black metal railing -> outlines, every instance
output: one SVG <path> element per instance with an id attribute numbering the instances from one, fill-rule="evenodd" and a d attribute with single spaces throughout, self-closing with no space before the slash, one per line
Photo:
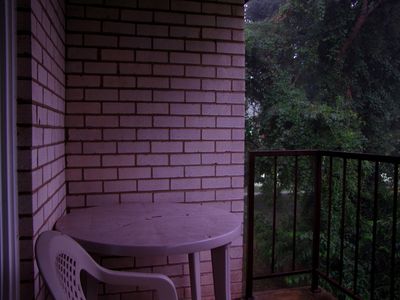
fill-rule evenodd
<path id="1" fill-rule="evenodd" d="M 249 151 L 248 164 L 248 184 L 246 262 L 246 299 L 252 298 L 254 282 L 266 279 L 308 274 L 312 291 L 317 292 L 321 286 L 342 297 L 347 296 L 354 299 L 400 299 L 400 289 L 399 262 L 400 258 L 398 206 L 398 176 L 400 157 L 343 152 L 311 150 L 284 150 L 280 151 Z M 254 271 L 256 235 L 255 227 L 259 228 L 255 214 L 255 200 L 257 196 L 259 202 L 267 203 L 268 212 L 260 218 L 268 221 L 268 242 L 262 258 L 257 260 L 264 262 L 268 261 L 263 274 Z M 255 195 L 255 182 L 261 182 L 263 191 Z M 289 225 L 283 221 L 283 215 L 290 219 Z M 281 197 L 284 191 L 291 199 Z M 300 234 L 303 244 L 299 245 Z M 283 233 L 284 237 L 278 235 Z M 288 253 L 282 254 L 284 250 Z"/>

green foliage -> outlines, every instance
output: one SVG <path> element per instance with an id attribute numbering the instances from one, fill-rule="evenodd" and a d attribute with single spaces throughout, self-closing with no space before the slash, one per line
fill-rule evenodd
<path id="1" fill-rule="evenodd" d="M 363 1 L 347 0 L 283 0 L 277 1 L 255 0 L 249 2 L 246 17 L 246 136 L 248 149 L 320 149 L 387 154 L 398 154 L 400 150 L 400 63 L 400 1 L 390 0 L 382 1 L 370 0 L 367 13 L 363 12 Z M 344 232 L 344 265 L 343 274 L 346 287 L 352 288 L 356 239 L 355 224 L 357 217 L 357 196 L 356 162 L 349 161 L 347 167 L 346 192 L 343 196 L 343 169 L 341 161 L 333 161 L 332 197 L 330 246 L 328 251 L 328 168 L 325 160 L 323 172 L 323 198 L 321 244 L 321 258 L 326 257 L 329 250 L 331 275 L 335 278 L 339 277 L 340 233 Z M 390 267 L 387 258 L 390 252 L 391 228 L 392 224 L 393 170 L 384 165 L 379 171 L 377 239 L 376 299 L 388 299 L 388 271 Z M 362 169 L 362 178 L 359 244 L 358 287 L 362 297 L 369 298 L 370 268 L 374 207 L 374 164 L 365 162 Z M 293 217 L 291 202 L 286 201 L 288 196 L 293 197 L 293 160 L 279 158 L 277 169 L 278 210 L 283 213 L 278 225 L 277 253 L 280 258 L 277 268 L 286 271 L 290 263 Z M 306 251 L 311 239 L 311 213 L 313 208 L 312 189 L 312 162 L 300 160 L 299 204 L 298 245 L 300 251 L 298 264 L 306 264 L 310 258 L 310 251 Z M 274 162 L 270 159 L 259 159 L 256 169 L 256 182 L 262 183 L 261 194 L 258 201 L 267 207 L 272 207 L 272 192 L 274 188 Z M 257 251 L 264 261 L 270 254 L 271 224 L 270 211 L 257 215 Z M 341 226 L 343 197 L 345 201 L 344 229 Z M 285 283 L 295 283 L 305 278 L 300 278 Z M 400 286 L 400 280 L 396 280 L 396 285 Z"/>

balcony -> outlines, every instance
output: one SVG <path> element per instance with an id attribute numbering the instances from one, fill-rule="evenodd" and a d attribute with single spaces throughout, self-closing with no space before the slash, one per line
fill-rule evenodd
<path id="1" fill-rule="evenodd" d="M 328 295 L 322 297 L 325 290 L 341 299 L 398 299 L 400 295 L 399 258 L 398 180 L 399 157 L 327 151 L 304 151 L 272 151 L 250 152 L 248 164 L 248 234 L 246 260 L 246 299 L 254 298 L 259 299 L 329 299 Z M 270 292 L 265 290 L 280 288 L 288 289 L 293 286 L 311 286 L 307 289 L 281 290 Z"/>

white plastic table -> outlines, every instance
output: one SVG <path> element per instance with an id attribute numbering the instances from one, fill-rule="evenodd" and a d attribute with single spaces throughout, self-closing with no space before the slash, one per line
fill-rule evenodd
<path id="1" fill-rule="evenodd" d="M 124 204 L 109 206 L 93 207 L 75 211 L 62 217 L 56 224 L 56 229 L 74 238 L 88 251 L 101 254 L 127 256 L 164 256 L 178 254 L 188 254 L 189 259 L 192 299 L 201 300 L 200 277 L 200 251 L 211 249 L 215 295 L 216 299 L 231 300 L 230 285 L 230 267 L 229 246 L 231 242 L 241 234 L 241 228 L 242 220 L 236 215 L 214 208 L 200 205 L 173 203 L 166 204 L 140 203 L 135 204 Z"/>

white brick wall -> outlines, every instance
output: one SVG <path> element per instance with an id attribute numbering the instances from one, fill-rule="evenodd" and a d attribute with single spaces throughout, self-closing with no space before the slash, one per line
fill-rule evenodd
<path id="1" fill-rule="evenodd" d="M 244 82 L 243 6 L 240 1 L 203 2 L 205 1 L 130 1 L 130 8 L 111 1 L 107 10 L 100 3 L 88 4 L 84 1 L 67 1 L 67 125 L 68 131 L 67 158 L 68 206 L 74 207 L 131 201 L 160 202 L 201 202 L 241 214 L 243 210 L 244 94 Z M 187 265 L 164 258 L 157 263 L 150 260 L 145 265 L 134 260 L 133 267 L 145 266 L 155 271 L 167 270 L 177 286 L 180 298 L 190 298 Z M 238 297 L 241 291 L 241 274 L 242 242 L 237 240 L 233 256 L 232 278 L 234 295 Z M 204 296 L 213 297 L 212 276 L 209 259 L 208 255 L 203 257 L 202 281 Z M 126 290 L 105 288 L 104 299 L 121 292 L 122 297 L 131 294 Z M 113 259 L 116 267 L 125 267 L 118 259 Z"/>

